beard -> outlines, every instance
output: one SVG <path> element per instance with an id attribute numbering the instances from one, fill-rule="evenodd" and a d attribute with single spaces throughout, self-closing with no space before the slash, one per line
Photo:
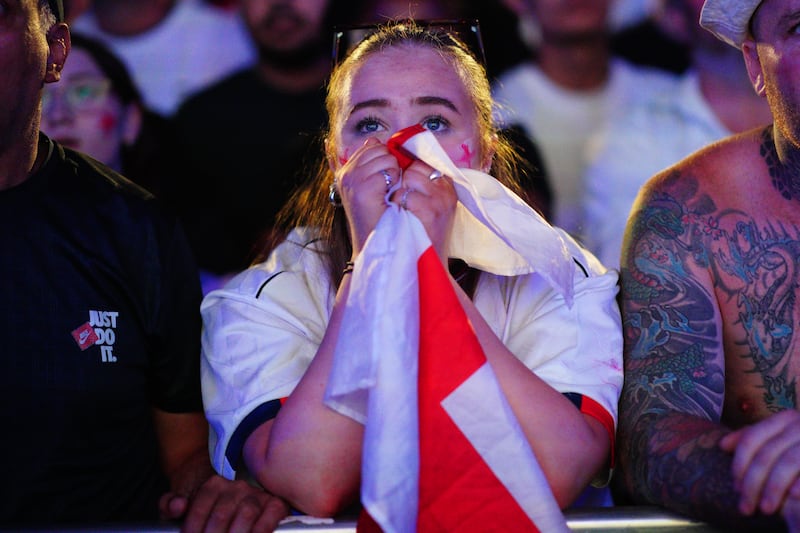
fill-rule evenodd
<path id="1" fill-rule="evenodd" d="M 278 2 L 270 9 L 251 31 L 256 40 L 260 61 L 282 69 L 295 70 L 300 70 L 318 62 L 323 57 L 330 53 L 330 44 L 325 37 L 333 33 L 328 31 L 328 24 L 329 12 L 326 12 L 319 27 L 314 30 L 315 22 L 308 20 L 288 2 Z M 292 36 L 303 36 L 301 40 L 293 44 Z"/>
<path id="2" fill-rule="evenodd" d="M 767 101 L 771 110 L 773 117 L 774 126 L 776 130 L 777 137 L 781 137 L 784 141 L 791 145 L 794 150 L 800 152 L 800 104 L 793 98 L 786 97 L 789 95 L 794 95 L 794 87 L 788 84 L 784 87 L 777 84 L 774 78 L 767 78 L 765 85 Z M 779 152 L 784 146 L 779 148 Z"/>
<path id="3" fill-rule="evenodd" d="M 296 48 L 290 49 L 279 49 L 263 46 L 259 46 L 258 50 L 260 62 L 265 63 L 286 70 L 301 70 L 318 62 L 323 57 L 328 56 L 330 47 L 328 43 L 323 43 L 321 39 L 315 38 L 313 41 L 305 43 Z"/>

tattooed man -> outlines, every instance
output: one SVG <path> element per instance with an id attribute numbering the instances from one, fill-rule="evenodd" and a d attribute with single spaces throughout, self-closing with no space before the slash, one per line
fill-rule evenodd
<path id="1" fill-rule="evenodd" d="M 711 523 L 739 528 L 778 523 L 792 531 L 800 530 L 800 415 L 797 398 L 800 369 L 800 107 L 800 0 L 706 0 L 700 24 L 741 50 L 755 91 L 766 98 L 774 117 L 773 124 L 719 141 L 653 177 L 641 190 L 629 220 L 622 255 L 622 301 L 625 336 L 625 383 L 620 406 L 619 445 L 620 479 L 626 492 L 637 502 L 657 504 Z"/>

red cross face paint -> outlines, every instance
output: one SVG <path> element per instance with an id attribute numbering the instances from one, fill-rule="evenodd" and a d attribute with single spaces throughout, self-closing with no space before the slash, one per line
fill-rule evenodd
<path id="1" fill-rule="evenodd" d="M 462 167 L 471 168 L 473 162 L 474 152 L 470 145 L 469 140 L 461 144 L 462 156 L 458 160 L 454 161 L 458 167 Z"/>
<path id="2" fill-rule="evenodd" d="M 101 131 L 108 135 L 112 134 L 117 127 L 119 123 L 119 118 L 117 114 L 110 112 L 105 112 L 100 118 L 99 123 L 99 127 Z"/>
<path id="3" fill-rule="evenodd" d="M 111 82 L 104 74 L 88 52 L 79 48 L 73 48 L 62 72 L 62 77 L 60 82 L 46 85 L 43 92 L 41 129 L 46 134 L 66 147 L 81 151 L 117 170 L 122 170 L 120 156 L 124 140 L 125 114 L 128 112 L 112 89 Z"/>

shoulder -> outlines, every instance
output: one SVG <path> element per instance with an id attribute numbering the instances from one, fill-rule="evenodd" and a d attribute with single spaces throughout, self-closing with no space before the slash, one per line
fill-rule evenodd
<path id="1" fill-rule="evenodd" d="M 724 234 L 737 224 L 740 216 L 764 218 L 766 205 L 774 205 L 774 193 L 766 166 L 760 154 L 761 140 L 764 129 L 760 129 L 726 138 L 703 148 L 654 176 L 643 185 L 630 212 L 622 250 L 622 264 L 631 267 L 631 271 L 641 274 L 646 263 L 648 269 L 659 272 L 671 271 L 684 281 L 689 270 L 696 276 L 701 276 L 709 283 L 709 254 L 723 242 Z M 658 276 L 653 274 L 647 283 L 654 283 Z"/>
<path id="2" fill-rule="evenodd" d="M 761 152 L 764 128 L 757 129 L 727 137 L 712 143 L 694 152 L 685 158 L 655 175 L 643 187 L 642 194 L 647 195 L 656 192 L 684 190 L 684 195 L 688 190 L 703 191 L 721 199 L 739 194 L 758 187 L 766 170 Z"/>
<path id="3" fill-rule="evenodd" d="M 680 82 L 680 76 L 666 70 L 649 66 L 636 65 L 620 58 L 614 58 L 611 62 L 611 77 L 612 83 L 617 79 L 626 84 L 634 82 L 640 84 L 644 84 L 644 87 L 640 86 L 628 87 L 636 93 L 640 93 L 641 89 L 657 89 L 670 90 L 676 88 Z"/>
<path id="4" fill-rule="evenodd" d="M 510 69 L 503 74 L 494 82 L 493 91 L 496 98 L 502 98 L 522 93 L 546 83 L 546 79 L 538 67 L 534 63 L 526 62 L 518 65 Z"/>
<path id="5" fill-rule="evenodd" d="M 526 80 L 536 80 L 542 75 L 540 70 L 535 63 L 527 61 L 519 64 L 509 69 L 498 77 L 496 82 L 500 88 L 501 87 L 514 84 Z"/>
<path id="6" fill-rule="evenodd" d="M 55 195 L 70 204 L 70 209 L 74 211 L 82 211 L 85 218 L 91 217 L 119 227 L 126 227 L 130 230 L 150 228 L 165 234 L 174 234 L 180 226 L 176 215 L 150 192 L 109 167 L 85 154 L 68 149 L 53 142 L 54 149 L 48 167 L 53 176 L 51 180 L 51 195 Z"/>
<path id="7" fill-rule="evenodd" d="M 554 91 L 554 86 L 534 63 L 528 62 L 516 66 L 505 73 L 495 81 L 492 89 L 498 121 L 502 124 L 509 124 L 515 122 L 520 122 L 528 124 L 538 115 L 536 109 L 547 107 Z"/>
<path id="8" fill-rule="evenodd" d="M 54 142 L 54 151 L 53 156 L 58 162 L 60 170 L 74 176 L 78 183 L 91 187 L 99 192 L 105 192 L 127 198 L 133 201 L 140 201 L 144 202 L 154 200 L 153 194 L 106 165 L 86 154 L 69 149 Z"/>
<path id="9" fill-rule="evenodd" d="M 219 113 L 217 106 L 236 106 L 237 109 L 241 109 L 241 102 L 236 99 L 241 98 L 242 94 L 252 87 L 258 87 L 257 79 L 252 68 L 248 66 L 234 72 L 188 96 L 181 105 L 176 114 L 176 120 L 180 120 L 183 116 L 199 113 Z"/>
<path id="10" fill-rule="evenodd" d="M 330 286 L 329 277 L 323 257 L 325 252 L 324 247 L 314 231 L 308 228 L 295 228 L 269 255 L 268 259 L 252 266 L 239 274 L 230 281 L 223 290 L 228 293 L 236 293 L 245 297 L 262 298 L 267 292 L 272 293 L 274 288 L 282 293 L 289 279 L 295 280 L 290 285 L 300 284 L 309 286 L 313 285 L 315 289 L 324 292 L 326 286 Z"/>

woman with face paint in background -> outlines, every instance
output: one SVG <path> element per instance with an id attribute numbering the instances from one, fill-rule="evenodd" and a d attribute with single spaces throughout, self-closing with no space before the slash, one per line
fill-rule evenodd
<path id="1" fill-rule="evenodd" d="M 160 142 L 167 134 L 168 122 L 145 107 L 139 91 L 124 64 L 105 45 L 91 38 L 72 32 L 72 51 L 65 65 L 60 83 L 46 85 L 43 92 L 41 129 L 62 145 L 85 153 L 114 169 L 158 196 L 161 191 L 162 180 L 168 173 Z"/>

